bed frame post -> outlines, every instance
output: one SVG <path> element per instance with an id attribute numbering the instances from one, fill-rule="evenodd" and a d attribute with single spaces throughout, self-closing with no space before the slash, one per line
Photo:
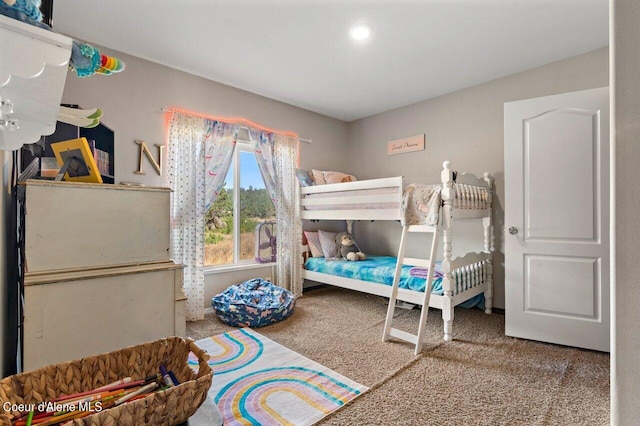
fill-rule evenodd
<path id="1" fill-rule="evenodd" d="M 451 341 L 453 338 L 453 332 L 452 328 L 454 316 L 454 309 L 452 301 L 453 295 L 453 281 L 451 264 L 452 258 L 452 207 L 455 196 L 455 192 L 453 176 L 453 172 L 449 161 L 443 162 L 443 169 L 441 173 L 441 179 L 443 186 L 441 196 L 443 202 L 443 206 L 440 219 L 443 232 L 443 258 L 442 267 L 444 275 L 442 283 L 444 296 L 442 310 L 442 316 L 444 324 L 444 341 Z"/>
<path id="2" fill-rule="evenodd" d="M 485 302 L 485 313 L 492 314 L 493 279 L 493 258 L 492 254 L 494 250 L 493 238 L 492 209 L 491 210 L 490 215 L 483 219 L 484 233 L 484 251 L 490 255 L 486 265 L 486 279 Z M 494 178 L 486 171 L 483 176 L 484 179 L 487 183 L 489 191 L 487 193 L 488 200 L 487 201 L 489 206 L 492 206 L 492 191 Z"/>

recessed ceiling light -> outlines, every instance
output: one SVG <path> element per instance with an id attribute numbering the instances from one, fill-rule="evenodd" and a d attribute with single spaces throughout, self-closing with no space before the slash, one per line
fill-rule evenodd
<path id="1" fill-rule="evenodd" d="M 372 29 L 370 25 L 364 24 L 358 24 L 351 27 L 350 31 L 351 37 L 355 39 L 356 40 L 363 40 L 369 37 L 371 33 Z"/>

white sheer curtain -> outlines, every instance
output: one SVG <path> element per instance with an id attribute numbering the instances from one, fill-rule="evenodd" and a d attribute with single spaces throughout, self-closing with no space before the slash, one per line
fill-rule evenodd
<path id="1" fill-rule="evenodd" d="M 192 321 L 204 318 L 204 242 L 205 214 L 208 207 L 217 197 L 217 193 L 222 185 L 230 164 L 237 137 L 237 126 L 222 123 L 199 117 L 174 112 L 170 118 L 168 127 L 167 184 L 172 190 L 171 209 L 171 255 L 175 262 L 184 264 L 183 287 L 186 298 L 186 320 Z"/>
<path id="2" fill-rule="evenodd" d="M 204 235 L 206 210 L 216 199 L 230 165 L 236 144 L 239 126 L 172 111 L 168 127 L 167 184 L 173 191 L 171 202 L 171 230 L 172 234 L 171 255 L 174 261 L 184 265 L 183 287 L 186 297 L 186 320 L 192 321 L 204 318 Z M 275 205 L 278 231 L 277 244 L 278 259 L 276 283 L 290 290 L 297 296 L 302 295 L 302 281 L 299 263 L 302 231 L 298 205 L 299 194 L 295 171 L 298 154 L 298 139 L 250 129 L 249 133 L 265 184 Z"/>
<path id="3" fill-rule="evenodd" d="M 224 185 L 226 176 L 233 158 L 233 153 L 236 145 L 239 128 L 237 125 L 221 122 L 212 122 L 211 133 L 206 139 L 205 150 L 205 159 L 206 211 L 219 196 L 219 192 Z"/>
<path id="4" fill-rule="evenodd" d="M 205 140 L 210 128 L 209 120 L 201 118 L 177 113 L 173 113 L 169 121 L 168 136 L 167 169 L 166 177 L 168 186 L 173 190 L 171 200 L 171 255 L 174 261 L 184 265 L 183 288 L 186 298 L 186 320 L 191 321 L 204 318 L 204 237 L 205 201 Z"/>
<path id="5" fill-rule="evenodd" d="M 296 138 L 249 129 L 249 134 L 263 179 L 275 206 L 277 226 L 277 285 L 290 290 L 296 297 L 302 295 L 302 280 L 300 267 L 302 226 L 298 206 L 299 191 L 295 171 L 298 155 L 299 140 Z"/>

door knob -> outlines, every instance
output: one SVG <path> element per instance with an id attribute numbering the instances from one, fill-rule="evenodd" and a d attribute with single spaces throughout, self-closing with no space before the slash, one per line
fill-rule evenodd
<path id="1" fill-rule="evenodd" d="M 510 227 L 508 230 L 508 232 L 512 235 L 514 235 L 518 233 L 518 228 L 514 227 Z"/>

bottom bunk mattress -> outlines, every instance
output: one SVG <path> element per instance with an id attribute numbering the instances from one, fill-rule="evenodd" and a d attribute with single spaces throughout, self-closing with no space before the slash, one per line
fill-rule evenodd
<path id="1" fill-rule="evenodd" d="M 369 255 L 365 261 L 351 261 L 313 257 L 308 258 L 305 263 L 305 269 L 311 271 L 333 275 L 357 280 L 380 283 L 390 286 L 393 284 L 393 279 L 397 261 L 395 257 Z M 413 267 L 409 265 L 403 265 L 399 284 L 400 288 L 421 292 L 425 291 L 426 279 L 425 269 Z M 431 292 L 438 295 L 444 294 L 442 287 L 442 272 L 438 261 L 435 268 Z M 477 307 L 484 309 L 484 296 L 482 293 L 458 305 L 466 308 Z"/>

